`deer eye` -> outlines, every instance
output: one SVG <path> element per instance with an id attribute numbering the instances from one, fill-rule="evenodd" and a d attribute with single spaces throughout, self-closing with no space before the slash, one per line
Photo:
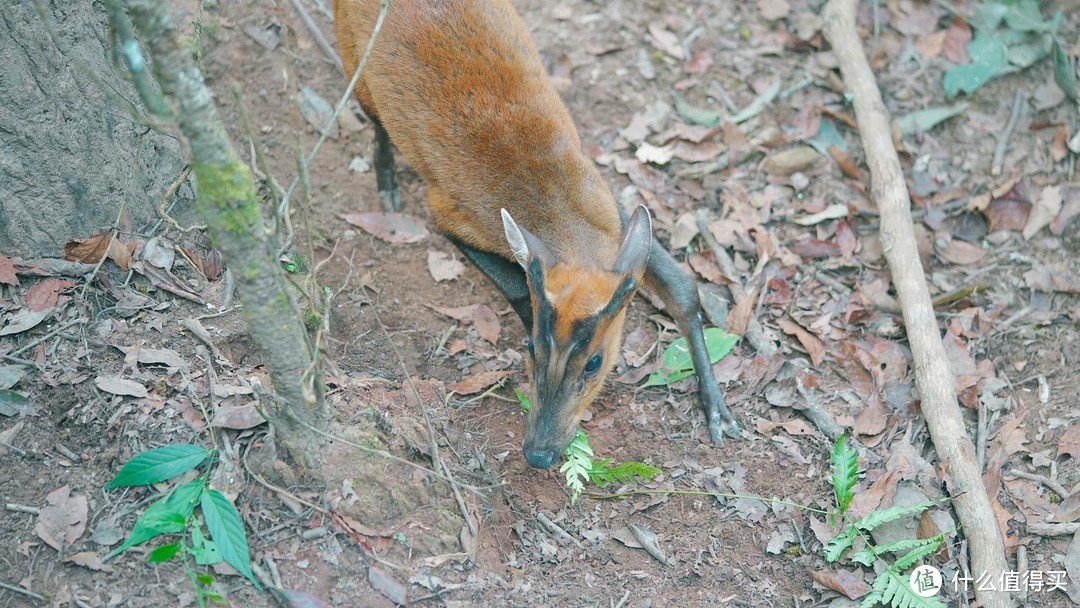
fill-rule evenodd
<path id="1" fill-rule="evenodd" d="M 586 364 L 584 371 L 584 375 L 587 377 L 592 377 L 599 371 L 602 361 L 602 356 L 598 353 L 591 357 Z"/>

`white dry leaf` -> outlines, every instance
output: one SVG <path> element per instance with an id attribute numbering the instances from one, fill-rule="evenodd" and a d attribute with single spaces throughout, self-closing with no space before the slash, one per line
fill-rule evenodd
<path id="1" fill-rule="evenodd" d="M 1062 209 L 1063 200 L 1060 186 L 1049 186 L 1044 188 L 1032 208 L 1027 223 L 1022 232 L 1024 239 L 1028 240 L 1055 219 Z"/>
<path id="2" fill-rule="evenodd" d="M 775 21 L 787 17 L 791 10 L 790 4 L 785 0 L 758 0 L 758 7 L 761 14 L 766 20 Z"/>
<path id="3" fill-rule="evenodd" d="M 674 58 L 681 61 L 686 59 L 685 53 L 677 35 L 663 28 L 659 22 L 654 21 L 648 25 L 648 31 L 651 37 L 651 42 L 660 50 Z"/>
<path id="4" fill-rule="evenodd" d="M 658 165 L 666 165 L 674 156 L 674 146 L 657 147 L 647 142 L 642 142 L 637 149 L 634 156 L 642 163 L 652 163 Z"/>
<path id="5" fill-rule="evenodd" d="M 429 250 L 427 258 L 428 269 L 433 279 L 437 282 L 454 280 L 465 270 L 464 264 L 449 254 L 435 250 Z"/>
<path id="6" fill-rule="evenodd" d="M 141 398 L 148 397 L 148 392 L 146 387 L 141 384 L 134 381 L 116 377 L 98 376 L 95 380 L 95 385 L 101 390 L 111 394 Z"/>
<path id="7" fill-rule="evenodd" d="M 0 329 L 0 336 L 19 334 L 36 326 L 47 317 L 53 314 L 56 308 L 51 308 L 39 311 L 34 311 L 28 308 L 22 308 L 13 315 L 9 320 L 7 325 Z"/>
<path id="8" fill-rule="evenodd" d="M 777 555 L 781 554 L 788 543 L 794 543 L 796 539 L 794 534 L 790 527 L 783 527 L 771 533 L 766 549 L 767 553 Z"/>
<path id="9" fill-rule="evenodd" d="M 670 248 L 673 250 L 681 249 L 687 247 L 700 232 L 699 228 L 693 213 L 688 212 L 680 216 L 674 225 L 670 240 Z"/>

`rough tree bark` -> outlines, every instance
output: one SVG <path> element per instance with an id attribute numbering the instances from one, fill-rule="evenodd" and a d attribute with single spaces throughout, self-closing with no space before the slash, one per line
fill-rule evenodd
<path id="1" fill-rule="evenodd" d="M 901 304 L 903 317 L 913 356 L 922 412 L 936 450 L 951 479 L 949 490 L 969 544 L 972 577 L 987 575 L 999 582 L 1007 569 L 1002 539 L 975 458 L 974 446 L 966 431 L 955 393 L 955 379 L 946 355 L 916 245 L 907 189 L 898 156 L 892 142 L 890 120 L 861 45 L 855 22 L 857 0 L 829 0 L 824 10 L 824 32 L 838 60 L 844 82 L 853 96 L 856 119 L 871 175 L 871 195 L 881 214 L 881 239 L 886 258 Z M 1011 608 L 1013 602 L 1004 590 L 977 590 L 977 602 L 987 608 Z"/>
<path id="2" fill-rule="evenodd" d="M 235 154 L 212 100 L 212 96 L 186 47 L 182 45 L 171 11 L 163 0 L 124 0 L 126 6 L 145 48 L 150 54 L 153 74 L 176 118 L 180 130 L 190 147 L 197 188 L 196 206 L 212 238 L 234 274 L 248 328 L 269 369 L 275 395 L 265 401 L 278 441 L 295 463 L 305 467 L 317 467 L 321 437 L 310 428 L 326 429 L 332 417 L 322 398 L 322 373 L 311 357 L 312 350 L 299 310 L 276 258 L 258 206 L 251 173 Z M 133 76 L 137 77 L 142 56 L 134 40 L 124 36 L 130 32 L 118 0 L 105 1 Z M 148 107 L 155 107 L 155 100 L 143 100 Z M 145 87 L 138 87 L 142 95 L 148 94 Z"/>

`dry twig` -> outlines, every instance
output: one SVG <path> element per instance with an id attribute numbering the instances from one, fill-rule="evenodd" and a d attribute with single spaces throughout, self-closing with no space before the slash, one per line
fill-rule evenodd
<path id="1" fill-rule="evenodd" d="M 991 175 L 996 177 L 1001 174 L 1005 155 L 1007 151 L 1009 139 L 1016 128 L 1024 109 L 1023 104 L 1026 99 L 1026 95 L 1023 91 L 1018 89 L 1015 93 L 1011 114 L 1004 129 L 998 137 L 992 164 L 991 169 Z"/>
<path id="2" fill-rule="evenodd" d="M 948 468 L 951 479 L 949 491 L 969 543 L 972 571 L 999 581 L 1007 570 L 1001 535 L 975 461 L 975 449 L 966 431 L 955 393 L 955 379 L 946 355 L 917 249 L 908 194 L 898 156 L 890 136 L 890 121 L 871 69 L 862 48 L 855 22 L 857 0 L 829 0 L 824 9 L 824 32 L 837 58 L 845 84 L 853 96 L 855 113 L 871 176 L 871 193 L 881 213 L 881 241 L 899 298 L 915 365 L 917 384 L 922 401 L 921 408 L 941 463 Z M 978 603 L 987 608 L 1012 608 L 1013 600 L 1004 590 L 976 589 Z"/>

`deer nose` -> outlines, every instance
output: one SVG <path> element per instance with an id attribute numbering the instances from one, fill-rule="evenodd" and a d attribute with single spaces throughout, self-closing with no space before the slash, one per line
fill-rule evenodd
<path id="1" fill-rule="evenodd" d="M 558 458 L 560 454 L 560 450 L 554 449 L 524 449 L 525 459 L 530 466 L 539 469 L 547 469 L 551 468 Z"/>

